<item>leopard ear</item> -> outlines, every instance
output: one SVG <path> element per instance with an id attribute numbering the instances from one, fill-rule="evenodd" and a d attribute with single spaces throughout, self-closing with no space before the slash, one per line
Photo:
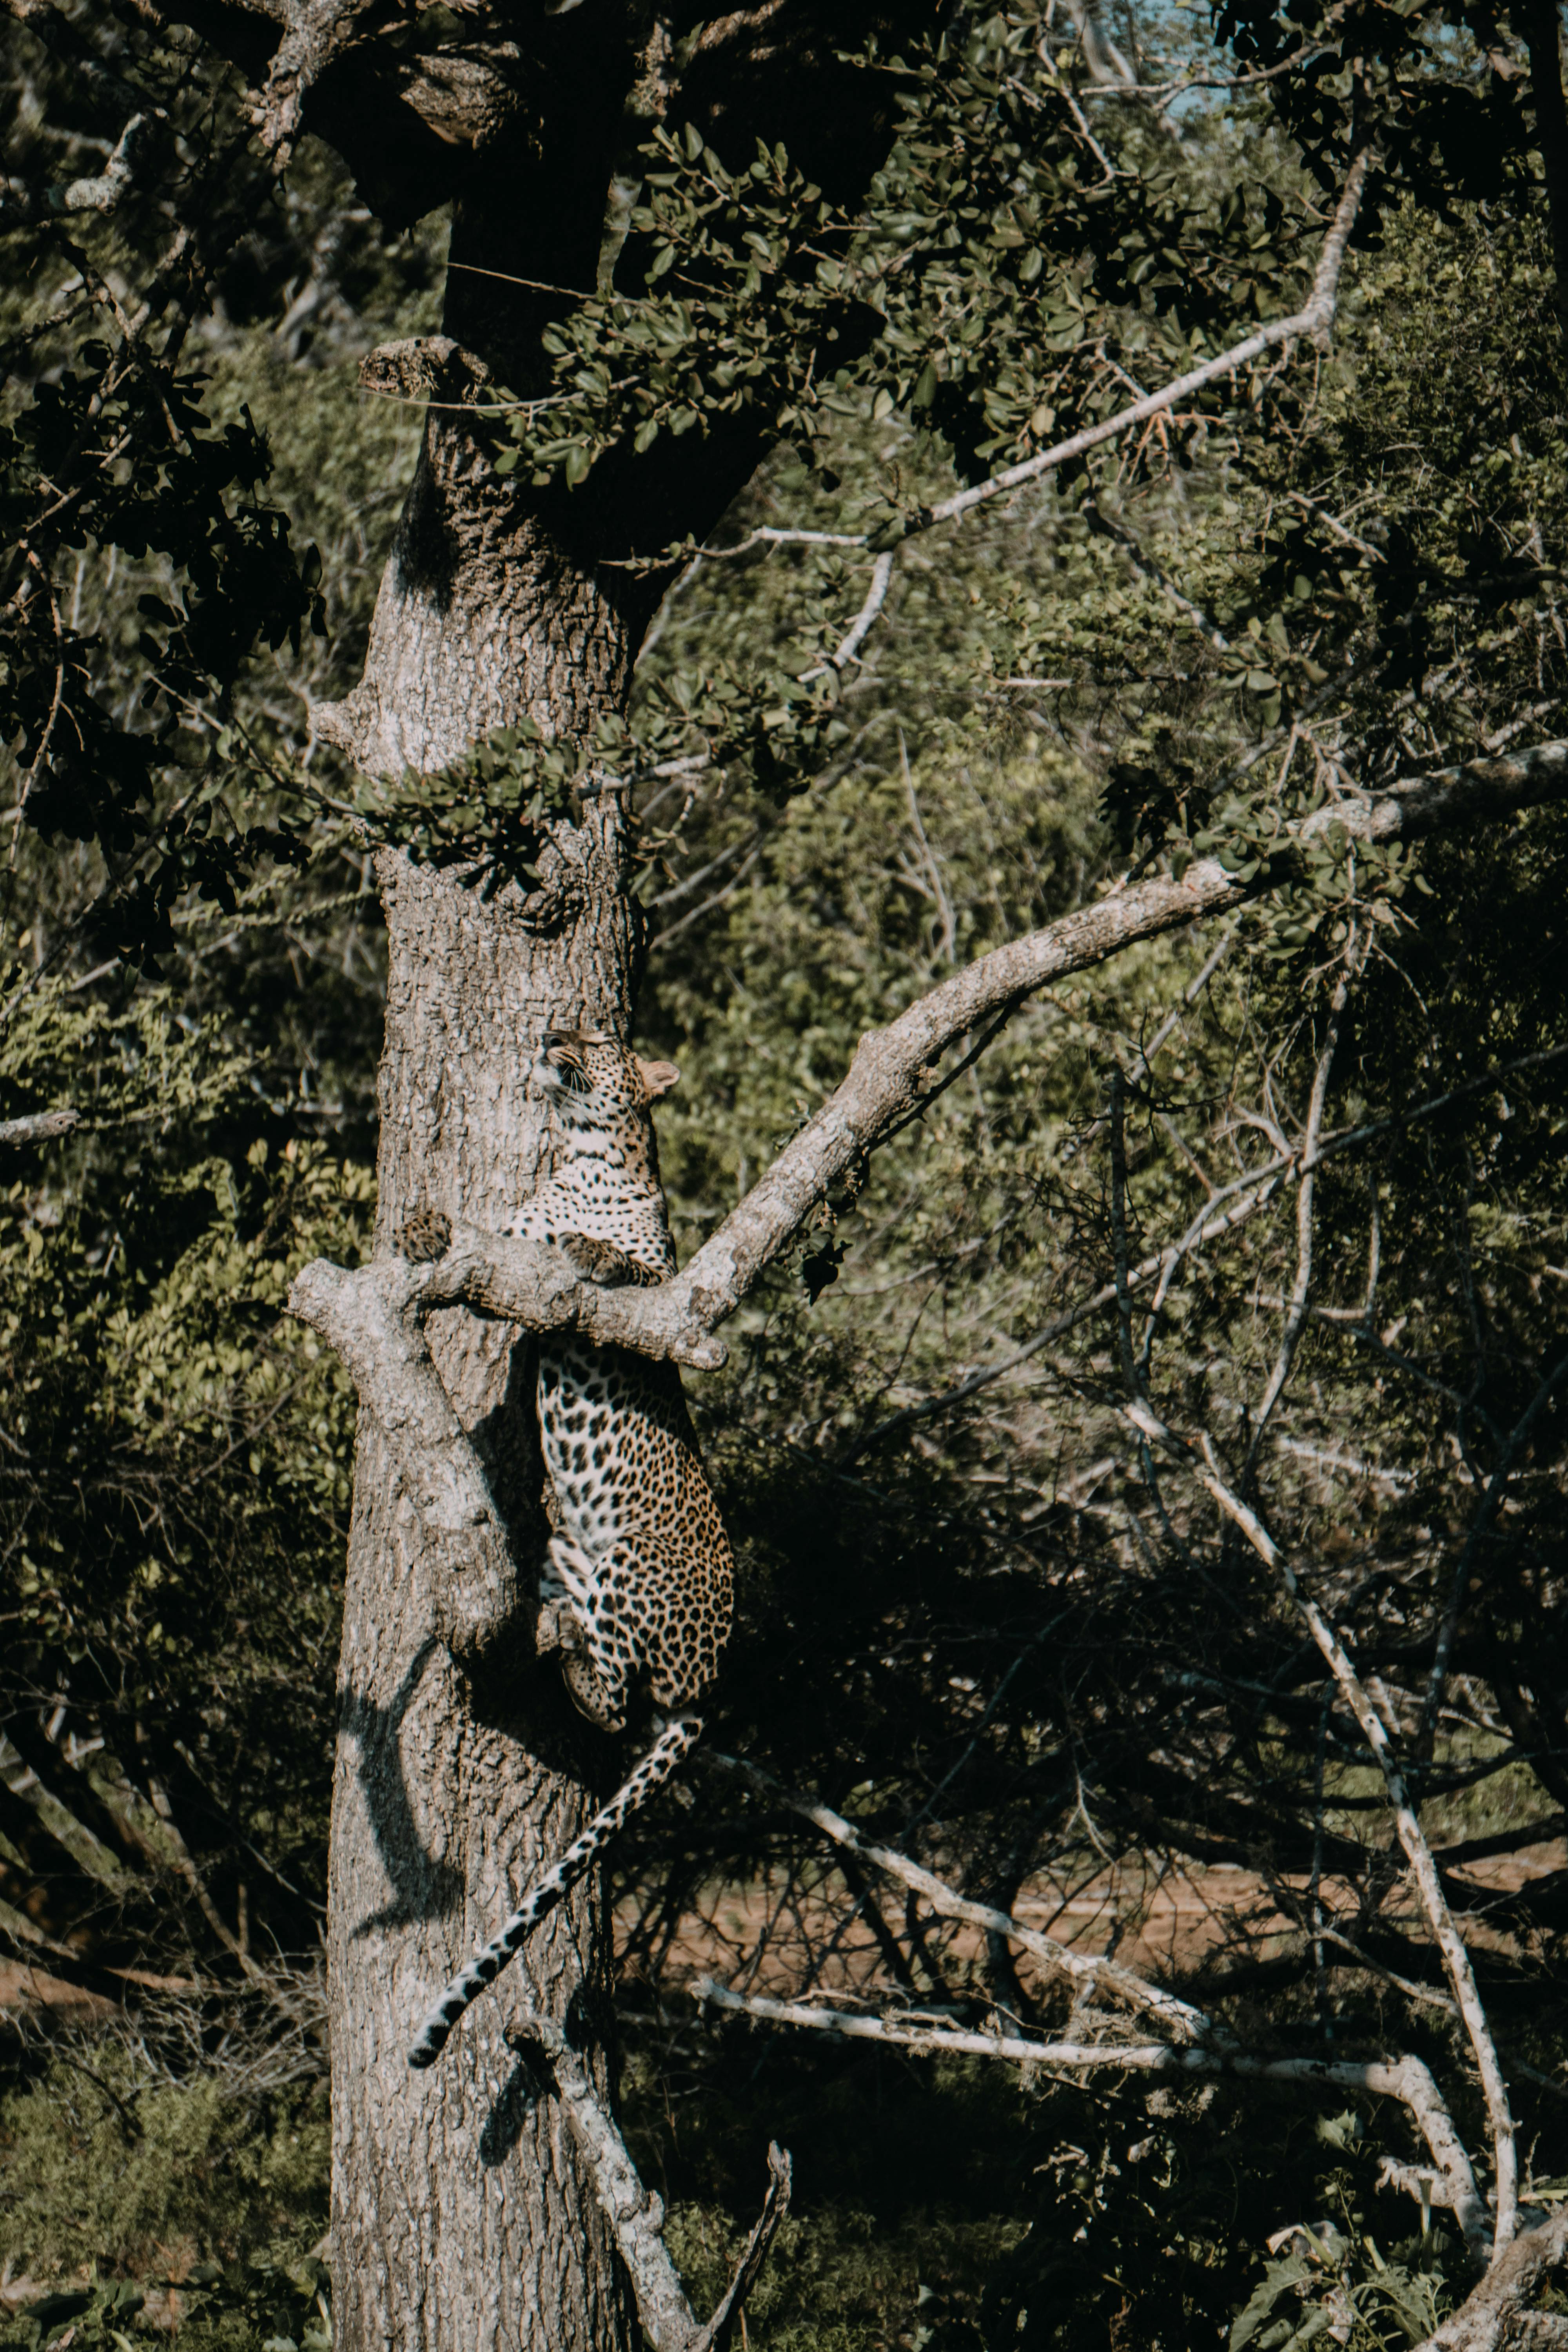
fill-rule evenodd
<path id="1" fill-rule="evenodd" d="M 638 1069 L 645 1086 L 647 1102 L 651 1103 L 671 1090 L 679 1080 L 680 1074 L 678 1066 L 667 1061 L 646 1061 L 636 1056 Z"/>

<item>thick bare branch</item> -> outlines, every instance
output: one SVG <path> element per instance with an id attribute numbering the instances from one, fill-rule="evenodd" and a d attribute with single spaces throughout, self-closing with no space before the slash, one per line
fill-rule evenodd
<path id="1" fill-rule="evenodd" d="M 319 1259 L 302 1270 L 290 1287 L 289 1311 L 328 1340 L 353 1377 L 362 1403 L 387 1433 L 416 1509 L 441 1547 L 444 1592 L 442 1636 L 458 1657 L 475 1654 L 515 1614 L 516 1574 L 501 1522 L 481 1463 L 449 1400 L 410 1308 L 421 1271 L 395 1257 L 348 1273 Z"/>
<path id="2" fill-rule="evenodd" d="M 956 2028 L 938 2020 L 865 2015 L 816 2003 L 780 2001 L 756 1995 L 742 1995 L 705 1977 L 690 1988 L 697 2000 L 763 2021 L 815 2029 L 833 2035 L 896 2044 L 926 2054 L 954 2053 L 1074 2071 L 1110 2067 L 1136 2071 L 1308 2085 L 1392 2097 L 1403 2105 L 1426 2142 L 1443 2193 L 1436 2201 L 1450 2206 L 1474 2252 L 1484 2259 L 1489 2237 L 1487 2220 L 1468 2158 L 1429 2069 L 1415 2056 L 1364 2062 L 1312 2058 L 1262 2058 L 1207 2044 L 1176 2047 L 1166 2043 L 1047 2042 Z"/>
<path id="3" fill-rule="evenodd" d="M 654 1358 L 667 1358 L 700 1370 L 718 1370 L 728 1353 L 694 1315 L 689 1298 L 677 1285 L 662 1284 L 642 1288 L 602 1286 L 580 1276 L 567 1254 L 554 1248 L 459 1223 L 451 1226 L 448 1248 L 438 1262 L 410 1268 L 410 1306 L 415 1312 L 461 1301 L 534 1330 L 572 1328 L 599 1346 L 627 1346 Z"/>
<path id="4" fill-rule="evenodd" d="M 588 2068 L 557 2023 L 529 2011 L 519 2020 L 517 2030 L 538 2042 L 546 2053 L 572 2130 L 590 2166 L 598 2201 L 609 2222 L 633 2285 L 640 2322 L 655 2352 L 721 2352 L 760 2273 L 791 2200 L 791 2161 L 775 2142 L 769 2149 L 769 2185 L 761 2214 L 719 2306 L 706 2326 L 698 2324 L 663 2239 L 664 2207 L 658 2194 L 645 2189 L 613 2117 L 597 2097 Z"/>
<path id="5" fill-rule="evenodd" d="M 937 1083 L 933 1064 L 954 1042 L 1048 982 L 1109 960 L 1125 946 L 1233 907 L 1289 877 L 1302 841 L 1337 823 L 1353 838 L 1386 841 L 1505 814 L 1568 792 L 1568 741 L 1397 782 L 1381 793 L 1339 802 L 1285 835 L 1270 865 L 1244 885 L 1214 860 L 1125 889 L 975 961 L 859 1045 L 845 1081 L 679 1276 L 652 1287 L 603 1287 L 583 1279 L 563 1251 L 429 1219 L 442 1255 L 425 1265 L 391 1257 L 350 1273 L 319 1259 L 295 1277 L 288 1308 L 332 1346 L 353 1378 L 363 1404 L 388 1434 L 410 1496 L 436 1543 L 436 1630 L 457 1658 L 476 1658 L 516 1622 L 518 1576 L 483 1466 L 444 1389 L 419 1328 L 426 1311 L 460 1299 L 531 1330 L 576 1329 L 596 1345 L 617 1346 L 707 1369 L 723 1362 L 724 1348 L 711 1336 L 800 1230 L 827 1189 L 928 1101 Z M 1078 1322 L 1100 1302 L 1089 1302 L 1068 1318 Z"/>
<path id="6" fill-rule="evenodd" d="M 345 1362 L 366 1408 L 387 1432 L 417 1512 L 438 1542 L 438 1632 L 457 1657 L 474 1657 L 516 1620 L 517 1575 L 483 1468 L 445 1391 L 418 1328 L 424 1311 L 460 1298 L 532 1330 L 577 1329 L 592 1341 L 712 1369 L 725 1350 L 711 1336 L 797 1234 L 827 1189 L 923 1105 L 937 1084 L 933 1064 L 957 1040 L 1047 983 L 1107 961 L 1125 947 L 1233 907 L 1289 877 L 1302 842 L 1338 824 L 1352 839 L 1408 839 L 1462 822 L 1494 820 L 1568 792 L 1568 741 L 1396 782 L 1382 793 L 1338 802 L 1285 835 L 1270 864 L 1243 884 L 1214 859 L 1122 890 L 976 961 L 860 1044 L 844 1082 L 678 1277 L 651 1288 L 602 1287 L 582 1279 L 563 1252 L 447 1223 L 439 1259 L 419 1265 L 394 1256 L 351 1273 L 317 1260 L 295 1277 L 289 1310 L 322 1335 Z"/>
<path id="7" fill-rule="evenodd" d="M 395 1258 L 351 1274 L 317 1260 L 299 1275 L 289 1295 L 289 1311 L 322 1332 L 349 1361 L 334 1333 L 340 1328 L 347 1344 L 358 1345 L 370 1378 L 397 1383 L 413 1322 L 435 1307 L 463 1302 L 534 1331 L 575 1330 L 597 1345 L 626 1347 L 708 1370 L 723 1365 L 727 1352 L 694 1313 L 689 1292 L 672 1283 L 644 1289 L 602 1286 L 581 1276 L 565 1252 L 441 1219 L 446 1245 L 440 1257 L 422 1264 Z M 391 1342 L 388 1318 L 407 1329 Z"/>
<path id="8" fill-rule="evenodd" d="M 429 1310 L 461 1300 L 533 1330 L 577 1329 L 598 1345 L 631 1345 L 644 1353 L 711 1368 L 724 1360 L 724 1348 L 693 1319 L 689 1297 L 668 1285 L 647 1290 L 604 1288 L 582 1278 L 563 1251 L 487 1233 L 444 1219 L 425 1221 L 445 1245 L 440 1257 L 420 1264 L 395 1255 L 350 1272 L 315 1260 L 294 1278 L 288 1310 L 326 1339 L 350 1370 L 363 1407 L 379 1423 L 395 1449 L 405 1482 L 420 1517 L 440 1547 L 442 1637 L 458 1656 L 477 1654 L 512 1619 L 518 1600 L 515 1567 L 482 1463 L 448 1398 L 425 1341 L 421 1322 Z M 652 1299 L 668 1307 L 649 1317 L 637 1305 Z"/>
<path id="9" fill-rule="evenodd" d="M 406 1451 L 414 1492 L 428 1494 L 437 1526 L 455 1531 L 494 1528 L 496 1520 L 477 1460 L 459 1466 L 459 1430 L 415 1328 L 422 1308 L 462 1298 L 533 1330 L 577 1329 L 592 1340 L 711 1370 L 725 1359 L 712 1334 L 794 1239 L 828 1188 L 921 1108 L 937 1085 L 934 1065 L 949 1046 L 1001 1011 L 1055 982 L 1108 961 L 1128 946 L 1234 908 L 1292 878 L 1303 844 L 1339 825 L 1350 838 L 1384 843 L 1512 816 L 1519 810 L 1568 794 L 1568 741 L 1395 782 L 1379 793 L 1343 799 L 1283 833 L 1273 858 L 1245 884 L 1213 858 L 1194 863 L 1179 880 L 1164 876 L 1125 888 L 974 961 L 859 1045 L 845 1080 L 678 1277 L 651 1288 L 604 1288 L 582 1280 L 561 1253 L 463 1226 L 452 1229 L 449 1249 L 434 1265 L 416 1267 L 391 1259 L 350 1275 L 319 1260 L 296 1277 L 289 1307 L 338 1349 L 372 1411 Z M 479 1596 L 495 1572 L 476 1557 L 470 1589 Z M 489 1539 L 477 1531 L 471 1540 L 482 1553 Z"/>

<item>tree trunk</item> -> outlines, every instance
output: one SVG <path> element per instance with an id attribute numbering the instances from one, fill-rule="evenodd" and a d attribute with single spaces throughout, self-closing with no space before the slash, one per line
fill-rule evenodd
<path id="1" fill-rule="evenodd" d="M 330 1950 L 333 2090 L 333 2219 L 337 2342 L 348 2351 L 611 2348 L 634 2341 L 633 2323 L 605 2228 L 559 2106 L 508 2038 L 508 2014 L 525 2004 L 563 2023 L 584 2047 L 603 2094 L 610 1956 L 607 1916 L 590 1884 L 548 1920 L 493 1995 L 479 2002 L 437 2068 L 411 2073 L 405 2052 L 430 1998 L 504 1917 L 535 1868 L 567 1845 L 616 1774 L 616 1751 L 579 1724 L 532 1646 L 532 1584 L 546 1530 L 533 1413 L 531 1342 L 511 1328 L 458 1307 L 433 1318 L 431 1349 L 462 1422 L 478 1435 L 512 1541 L 516 1589 L 463 1595 L 455 1609 L 377 1423 L 361 1410 L 340 1681 L 340 1736 L 332 1822 Z M 626 1031 L 636 946 L 617 795 L 603 793 L 556 835 L 531 898 L 512 886 L 496 895 L 387 851 L 379 865 L 389 936 L 388 1007 L 380 1088 L 378 1253 L 413 1207 L 432 1207 L 500 1230 L 546 1171 L 542 1105 L 529 1083 L 541 1031 L 552 1021 Z M 486 469 L 464 430 L 435 417 L 378 604 L 365 679 L 332 725 L 372 772 L 435 769 L 524 710 L 559 732 L 579 732 L 626 694 L 631 631 L 587 574 Z"/>
<path id="2" fill-rule="evenodd" d="M 533 1648 L 536 1581 L 547 1527 L 532 1399 L 532 1345 L 514 1328 L 455 1307 L 431 1319 L 431 1351 L 460 1419 L 476 1435 L 510 1538 L 510 1562 L 484 1591 L 443 1591 L 439 1545 L 425 1531 L 374 1418 L 362 1407 L 343 1631 L 330 1896 L 335 2321 L 342 2352 L 608 2352 L 635 2337 L 622 2276 L 560 2106 L 507 2041 L 507 2017 L 523 2006 L 567 2025 L 604 2094 L 611 1945 L 594 1881 L 552 1916 L 426 2074 L 409 2071 L 405 2051 L 432 1997 L 511 1910 L 538 1864 L 558 1854 L 619 1778 L 620 1748 L 582 1726 Z M 888 86 L 842 59 L 840 45 L 895 23 L 885 0 L 746 12 L 701 26 L 678 79 L 668 27 L 641 12 L 480 10 L 429 70 L 355 34 L 355 10 L 289 0 L 294 33 L 275 56 L 270 113 L 289 103 L 298 50 L 320 125 L 395 216 L 413 217 L 458 184 L 442 351 L 428 354 L 460 402 L 468 354 L 521 394 L 549 388 L 539 330 L 601 272 L 610 184 L 667 108 L 711 132 L 743 169 L 763 131 L 825 186 L 852 197 L 885 149 Z M 526 714 L 550 734 L 584 739 L 605 711 L 624 708 L 637 646 L 671 575 L 659 551 L 711 528 L 750 476 L 768 436 L 761 415 L 603 459 L 577 493 L 494 475 L 483 422 L 438 402 L 380 593 L 363 678 L 343 705 L 317 710 L 319 728 L 370 775 L 434 772 Z M 552 1023 L 630 1030 L 637 941 L 619 793 L 603 790 L 552 832 L 534 892 L 487 889 L 385 851 L 379 861 L 391 961 L 380 1101 L 378 1255 L 415 1208 L 499 1231 L 549 1171 L 542 1104 L 529 1084 L 542 1031 Z"/>

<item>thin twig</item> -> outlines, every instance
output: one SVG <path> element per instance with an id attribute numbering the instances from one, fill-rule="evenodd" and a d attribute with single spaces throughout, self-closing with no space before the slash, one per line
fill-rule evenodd
<path id="1" fill-rule="evenodd" d="M 1342 268 L 1373 162 L 1372 149 L 1363 146 L 1351 163 L 1344 190 L 1322 247 L 1308 303 L 1286 320 L 1270 322 L 1228 350 L 1101 422 L 978 485 L 957 493 L 907 522 L 900 537 L 955 519 L 995 497 L 1049 473 L 1140 424 L 1163 415 L 1221 377 L 1233 374 L 1269 351 L 1308 336 L 1320 341 L 1328 335 L 1335 316 Z"/>
<path id="2" fill-rule="evenodd" d="M 1506 2085 L 1465 1944 L 1453 1922 L 1431 1852 L 1409 1797 L 1385 1727 L 1338 1636 L 1310 1597 L 1302 1591 L 1291 1564 L 1240 1496 L 1220 1476 L 1207 1444 L 1202 1458 L 1141 1401 L 1122 1408 L 1124 1416 L 1146 1438 L 1162 1445 L 1182 1459 L 1267 1565 L 1276 1571 L 1309 1627 L 1383 1772 L 1398 1833 L 1467 2030 L 1481 2079 L 1494 2149 L 1497 2195 L 1494 2253 L 1500 2253 L 1510 2242 L 1518 2223 L 1518 2170 L 1514 2125 Z"/>
<path id="3" fill-rule="evenodd" d="M 711 1749 L 700 1749 L 697 1756 L 708 1765 L 735 1774 L 762 1793 L 804 1816 L 846 1850 L 893 1876 L 930 1903 L 940 1915 L 960 1919 L 1017 1943 L 1054 1972 L 1067 1975 L 1082 1986 L 1110 1991 L 1133 2008 L 1154 2015 L 1187 2041 L 1211 2035 L 1216 2031 L 1202 2011 L 1111 1960 L 1079 1953 L 1040 1931 L 1025 1927 L 1010 1914 L 964 1897 L 907 1856 L 863 1838 L 852 1823 L 828 1807 L 781 1783 L 758 1766 Z"/>
<path id="4" fill-rule="evenodd" d="M 874 564 L 870 586 L 859 612 L 836 650 L 823 661 L 801 673 L 801 683 L 808 683 L 833 671 L 840 672 L 858 657 L 861 647 L 884 606 L 892 573 L 895 554 L 890 549 L 879 554 Z"/>
<path id="5" fill-rule="evenodd" d="M 1296 1272 L 1275 1363 L 1253 1419 L 1252 1434 L 1240 1482 L 1243 1493 L 1249 1488 L 1270 1418 L 1289 1377 L 1300 1335 L 1306 1324 L 1312 1276 L 1316 1171 L 1327 1091 L 1336 1055 L 1343 1013 L 1364 953 L 1353 923 L 1345 948 L 1342 968 L 1331 999 L 1325 1042 L 1315 1070 L 1300 1150 L 1301 1171 L 1297 1197 L 1297 1260 Z"/>
<path id="6" fill-rule="evenodd" d="M 1186 1256 L 1242 1224 L 1268 1202 L 1296 1162 L 1296 1151 L 1287 1150 L 1215 1192 L 1181 1240 L 1128 1271 L 1129 1289 L 1137 1291 L 1153 1281 L 1159 1285 L 1150 1310 L 1152 1316 L 1163 1304 L 1172 1278 Z M 938 1396 L 902 1409 L 863 1436 L 840 1460 L 842 1466 L 907 1424 L 946 1412 L 1039 1355 L 1048 1346 L 1115 1303 L 1116 1290 L 1113 1281 L 1059 1315 L 1004 1359 L 970 1375 Z M 1529 1055 L 1412 1107 L 1331 1137 L 1321 1144 L 1312 1163 L 1315 1167 L 1384 1133 L 1426 1120 L 1466 1096 L 1494 1087 L 1500 1079 L 1522 1068 L 1555 1061 L 1568 1054 L 1568 1043 Z M 1394 1358 L 1402 1368 L 1425 1378 L 1406 1359 Z M 1221 1215 L 1214 1213 L 1216 1202 L 1232 1202 Z M 1338 1316 L 1342 1310 L 1316 1309 L 1318 1314 Z"/>

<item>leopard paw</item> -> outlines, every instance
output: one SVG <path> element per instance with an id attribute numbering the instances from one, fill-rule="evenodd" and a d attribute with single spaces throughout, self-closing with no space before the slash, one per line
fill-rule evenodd
<path id="1" fill-rule="evenodd" d="M 568 1640 L 568 1629 L 575 1625 L 568 1610 L 560 1602 L 551 1601 L 542 1604 L 536 1620 L 535 1646 L 537 1654 L 542 1658 L 574 1645 Z"/>
<path id="2" fill-rule="evenodd" d="M 430 1263 L 444 1256 L 450 1245 L 452 1234 L 451 1220 L 440 1211 L 421 1210 L 415 1212 L 403 1224 L 396 1234 L 396 1246 L 399 1255 L 411 1263 Z"/>
<path id="3" fill-rule="evenodd" d="M 638 1270 L 620 1247 L 604 1239 L 574 1233 L 555 1235 L 554 1244 L 569 1259 L 580 1277 L 605 1287 L 635 1279 Z"/>

